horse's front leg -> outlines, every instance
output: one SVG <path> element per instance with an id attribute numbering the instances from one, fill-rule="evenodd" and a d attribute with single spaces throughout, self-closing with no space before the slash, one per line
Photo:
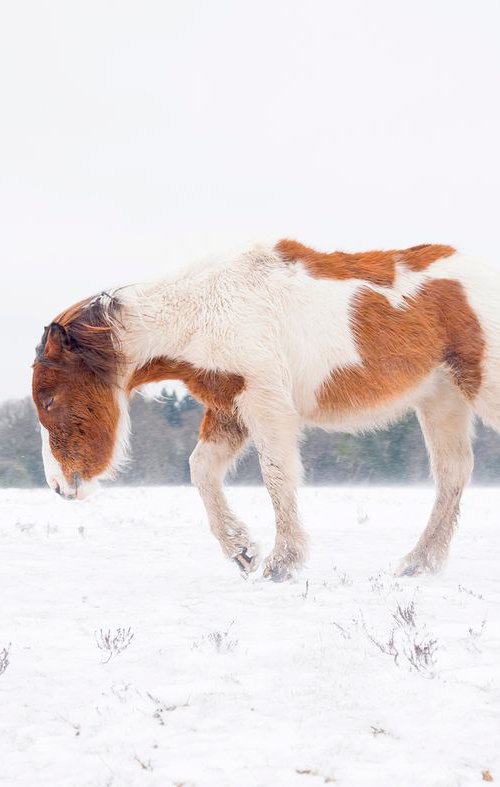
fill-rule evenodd
<path id="1" fill-rule="evenodd" d="M 246 428 L 240 424 L 232 414 L 223 411 L 207 410 L 200 429 L 200 438 L 190 458 L 190 465 L 192 482 L 197 488 L 207 511 L 211 530 L 218 540 L 225 555 L 236 562 L 239 568 L 246 573 L 256 569 L 258 561 L 258 551 L 250 539 L 245 525 L 239 521 L 231 510 L 223 491 L 223 481 L 227 472 L 246 442 L 248 434 Z"/>
<path id="2" fill-rule="evenodd" d="M 299 418 L 284 398 L 266 392 L 249 390 L 242 393 L 238 398 L 238 408 L 254 442 L 258 453 L 264 483 L 271 498 L 274 510 L 276 523 L 276 534 L 274 548 L 264 562 L 264 576 L 276 581 L 282 581 L 291 577 L 295 569 L 301 568 L 308 554 L 308 539 L 300 524 L 297 503 L 297 488 L 301 475 L 301 465 L 298 441 L 300 430 Z"/>

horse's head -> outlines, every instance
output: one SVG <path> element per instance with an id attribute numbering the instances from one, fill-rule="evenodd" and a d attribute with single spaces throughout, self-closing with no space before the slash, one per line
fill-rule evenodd
<path id="1" fill-rule="evenodd" d="M 121 391 L 119 384 L 121 360 L 115 330 L 120 307 L 113 298 L 104 294 L 75 305 L 62 314 L 46 328 L 37 351 L 33 370 L 33 397 L 41 424 L 43 459 L 46 478 L 50 487 L 66 498 L 84 498 L 89 491 L 93 480 L 111 475 L 122 455 L 128 429 L 126 396 Z"/>

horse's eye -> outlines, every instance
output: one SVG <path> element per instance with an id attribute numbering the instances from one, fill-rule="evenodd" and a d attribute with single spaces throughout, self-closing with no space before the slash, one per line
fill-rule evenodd
<path id="1" fill-rule="evenodd" d="M 49 396 L 45 398 L 44 398 L 42 402 L 42 407 L 43 405 L 44 410 L 48 412 L 51 408 L 54 402 L 54 396 Z"/>

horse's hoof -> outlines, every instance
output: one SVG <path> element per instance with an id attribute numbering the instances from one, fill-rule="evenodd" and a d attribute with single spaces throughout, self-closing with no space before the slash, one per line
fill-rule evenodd
<path id="1" fill-rule="evenodd" d="M 269 579 L 274 582 L 282 582 L 286 581 L 292 577 L 292 573 L 289 566 L 285 563 L 281 561 L 277 562 L 268 561 L 264 569 L 263 574 L 264 578 Z"/>
<path id="2" fill-rule="evenodd" d="M 401 560 L 394 574 L 397 577 L 413 577 L 425 574 L 431 575 L 437 573 L 442 566 L 442 560 L 437 559 L 433 560 L 427 556 L 425 559 L 417 556 L 415 557 L 407 556 Z"/>
<path id="3" fill-rule="evenodd" d="M 274 582 L 283 582 L 289 580 L 292 576 L 292 575 L 286 566 L 279 566 L 271 569 L 271 570 L 266 576 Z"/>
<path id="4" fill-rule="evenodd" d="M 417 564 L 410 564 L 396 571 L 396 576 L 402 577 L 405 576 L 412 577 L 422 573 L 422 567 Z"/>
<path id="5" fill-rule="evenodd" d="M 274 582 L 283 582 L 294 578 L 296 574 L 302 567 L 305 559 L 303 554 L 296 550 L 287 549 L 283 551 L 272 552 L 266 559 L 264 564 L 263 577 Z"/>
<path id="6" fill-rule="evenodd" d="M 255 550 L 255 554 L 249 554 L 247 547 L 243 547 L 237 555 L 233 557 L 234 562 L 236 563 L 241 572 L 245 575 L 252 572 L 256 570 L 258 563 L 258 554 Z"/>

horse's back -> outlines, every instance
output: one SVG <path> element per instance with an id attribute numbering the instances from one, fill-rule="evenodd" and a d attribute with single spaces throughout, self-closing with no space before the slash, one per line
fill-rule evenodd
<path id="1" fill-rule="evenodd" d="M 298 408 L 307 420 L 344 428 L 358 428 L 389 419 L 416 402 L 432 383 L 436 370 L 446 369 L 451 381 L 474 406 L 488 398 L 499 404 L 500 374 L 500 272 L 482 262 L 455 252 L 449 247 L 431 247 L 445 252 L 443 257 L 426 250 L 428 264 L 410 266 L 397 259 L 391 283 L 377 284 L 370 278 L 319 276 L 317 263 L 313 272 L 298 257 L 296 261 L 295 306 L 290 306 L 288 329 L 284 329 Z"/>

